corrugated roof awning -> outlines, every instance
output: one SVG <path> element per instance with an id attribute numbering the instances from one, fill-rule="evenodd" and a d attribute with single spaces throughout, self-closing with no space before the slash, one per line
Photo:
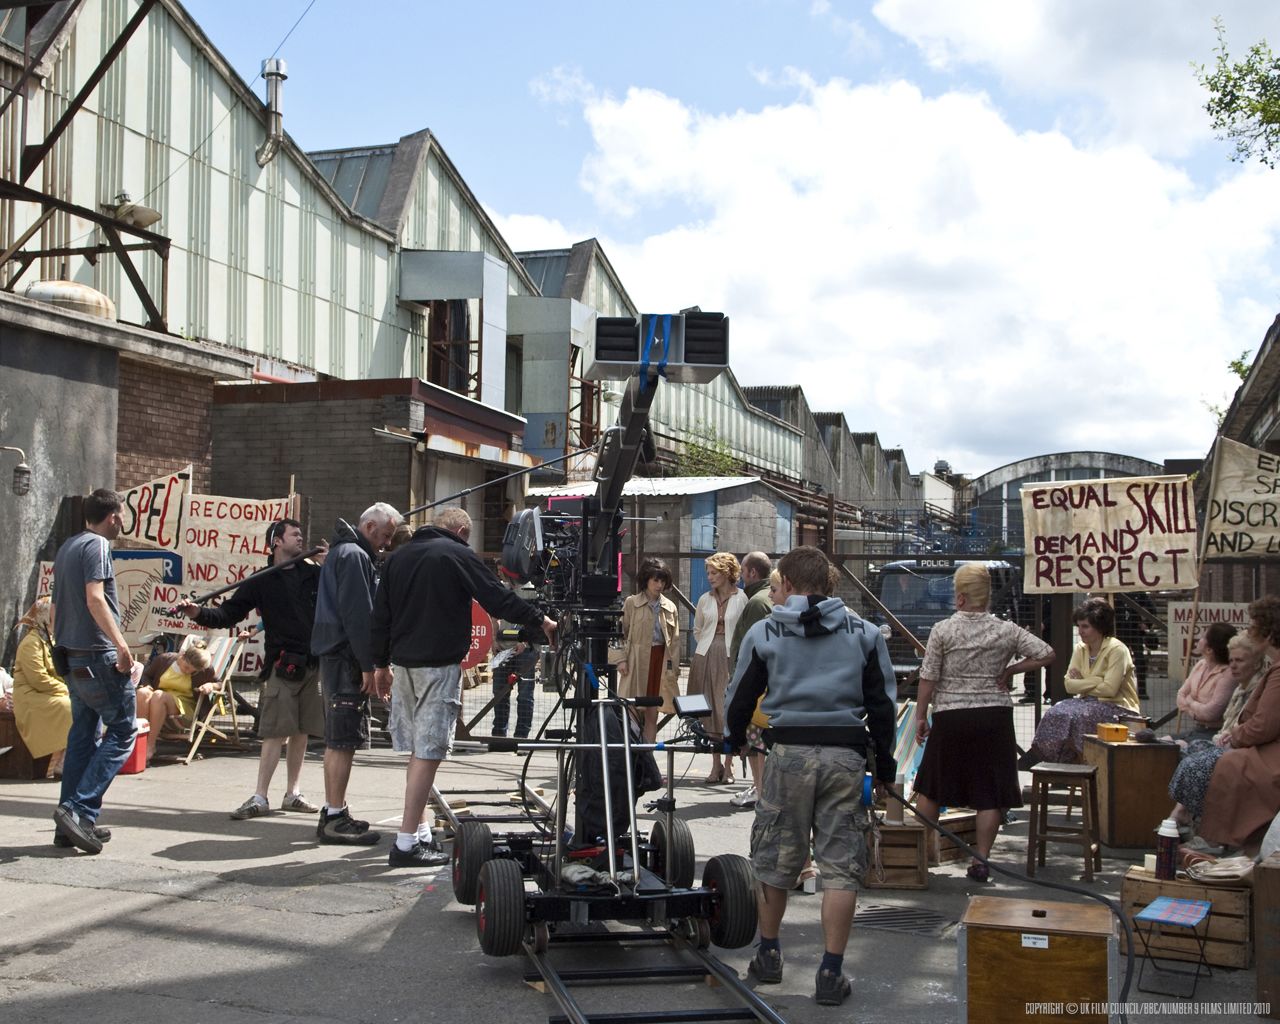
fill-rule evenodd
<path id="1" fill-rule="evenodd" d="M 708 493 L 761 482 L 758 476 L 740 476 L 735 477 L 680 477 L 660 478 L 644 477 L 634 478 L 626 483 L 623 489 L 623 497 L 674 496 L 684 496 Z M 598 485 L 593 481 L 586 481 L 553 486 L 530 487 L 527 494 L 533 497 L 585 496 L 595 494 Z"/>

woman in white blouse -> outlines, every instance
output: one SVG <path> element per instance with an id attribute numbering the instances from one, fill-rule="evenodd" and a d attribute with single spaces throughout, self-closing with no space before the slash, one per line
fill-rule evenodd
<path id="1" fill-rule="evenodd" d="M 731 553 L 719 552 L 706 559 L 707 576 L 711 589 L 701 597 L 696 607 L 693 628 L 696 646 L 689 677 L 688 693 L 705 695 L 711 710 L 711 717 L 705 721 L 705 729 L 714 743 L 722 740 L 724 731 L 724 699 L 729 677 L 729 663 L 726 638 L 731 637 L 738 618 L 747 602 L 746 596 L 736 585 L 741 571 L 737 558 Z M 732 764 L 723 762 L 718 748 L 713 754 L 713 768 L 705 782 L 709 784 L 733 783 Z"/>

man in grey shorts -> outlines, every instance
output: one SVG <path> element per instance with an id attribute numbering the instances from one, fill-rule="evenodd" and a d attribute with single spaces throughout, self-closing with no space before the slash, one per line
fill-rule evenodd
<path id="1" fill-rule="evenodd" d="M 504 586 L 468 544 L 472 519 L 461 507 L 442 510 L 432 526 L 421 528 L 388 558 L 374 601 L 372 628 L 375 690 L 393 695 L 390 729 L 394 749 L 412 754 L 407 770 L 403 819 L 388 861 L 391 867 L 443 864 L 449 858 L 436 843 L 419 841 L 417 832 L 440 762 L 448 757 L 461 701 L 461 663 L 468 651 L 471 637 L 471 601 L 473 597 L 490 615 L 542 629 L 553 642 L 557 624 Z"/>
<path id="2" fill-rule="evenodd" d="M 811 840 L 823 881 L 822 922 L 825 951 L 815 979 L 815 1000 L 822 1005 L 841 1005 L 852 986 L 843 973 L 843 959 L 856 906 L 856 888 L 865 869 L 867 814 L 860 801 L 869 745 L 874 748 L 877 789 L 894 780 L 896 768 L 893 752 L 895 721 L 893 670 L 882 634 L 827 594 L 829 562 L 818 548 L 800 547 L 783 557 L 778 566 L 785 602 L 746 632 L 726 697 L 726 752 L 741 749 L 756 702 L 764 694 L 761 710 L 769 717 L 771 749 L 765 763 L 751 842 L 753 868 L 760 884 L 758 902 L 761 943 L 747 970 L 765 984 L 781 982 L 783 964 L 779 936 L 788 896 L 806 859 Z"/>
<path id="3" fill-rule="evenodd" d="M 326 555 L 322 550 L 314 562 L 303 560 L 266 575 L 250 577 L 221 605 L 205 608 L 193 603 L 182 606 L 182 612 L 207 628 L 232 628 L 255 609 L 261 614 L 265 635 L 265 657 L 257 730 L 262 744 L 255 792 L 230 814 L 233 819 L 242 820 L 269 814 L 268 791 L 276 768 L 285 749 L 287 782 L 282 809 L 313 814 L 319 809 L 300 792 L 300 775 L 309 737 L 324 735 L 324 708 L 320 691 L 318 660 L 310 655 L 310 641 L 315 613 L 320 566 Z M 265 534 L 271 564 L 283 563 L 304 554 L 306 547 L 300 522 L 292 518 L 274 521 Z"/>

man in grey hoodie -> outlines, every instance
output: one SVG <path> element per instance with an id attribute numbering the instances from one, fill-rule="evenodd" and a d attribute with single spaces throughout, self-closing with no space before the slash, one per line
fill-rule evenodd
<path id="1" fill-rule="evenodd" d="M 769 717 L 771 750 L 766 762 L 751 837 L 752 864 L 760 885 L 758 901 L 761 942 L 748 970 L 763 983 L 781 982 L 783 961 L 778 937 L 788 897 L 811 846 L 823 880 L 822 922 L 825 951 L 815 979 L 815 1000 L 822 1005 L 840 1005 L 850 992 L 851 982 L 841 971 L 856 904 L 856 887 L 866 867 L 867 811 L 860 800 L 869 750 L 874 750 L 876 789 L 894 781 L 896 768 L 893 752 L 896 686 L 885 642 L 878 629 L 847 609 L 839 598 L 827 597 L 829 562 L 820 550 L 805 545 L 784 556 L 778 565 L 785 602 L 746 632 L 726 698 L 726 750 L 740 750 L 756 701 L 764 694 L 761 710 Z"/>
<path id="2" fill-rule="evenodd" d="M 320 843 L 369 845 L 377 842 L 381 834 L 370 830 L 367 822 L 350 817 L 346 804 L 346 790 L 356 749 L 368 739 L 365 714 L 369 696 L 375 694 L 373 647 L 371 637 L 372 606 L 377 582 L 373 559 L 386 547 L 402 518 L 395 508 L 380 501 L 362 513 L 355 531 L 341 519 L 321 572 L 311 642 L 312 653 L 318 657 L 325 708 L 325 747 L 324 764 L 325 806 L 321 809 L 316 832 Z"/>

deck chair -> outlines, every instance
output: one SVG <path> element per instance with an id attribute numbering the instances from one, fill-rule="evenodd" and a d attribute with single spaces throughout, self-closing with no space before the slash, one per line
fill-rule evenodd
<path id="1" fill-rule="evenodd" d="M 183 762 L 190 765 L 205 737 L 212 736 L 214 740 L 235 748 L 243 748 L 232 675 L 246 640 L 240 636 L 210 637 L 207 644 L 215 686 L 214 692 L 200 698 L 191 722 L 188 737 L 189 748 Z M 219 725 L 214 724 L 215 718 L 219 720 Z"/>
<path id="2" fill-rule="evenodd" d="M 905 786 L 904 796 L 914 790 L 914 780 L 923 756 L 924 746 L 917 741 L 915 717 L 914 712 L 916 704 L 915 700 L 907 700 L 899 707 L 895 729 L 894 752 L 898 773 L 904 776 Z"/>

